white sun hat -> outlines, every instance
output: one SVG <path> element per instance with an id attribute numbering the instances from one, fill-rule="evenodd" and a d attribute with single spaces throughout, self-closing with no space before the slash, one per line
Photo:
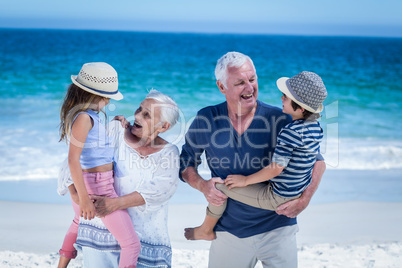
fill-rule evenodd
<path id="1" fill-rule="evenodd" d="M 312 72 L 304 71 L 290 78 L 284 77 L 277 80 L 277 85 L 279 90 L 296 103 L 305 109 L 313 113 L 320 113 L 323 109 L 323 102 L 327 96 L 327 91 L 321 77 Z"/>
<path id="2" fill-rule="evenodd" d="M 112 99 L 117 100 L 123 99 L 123 95 L 118 91 L 118 79 L 116 70 L 110 65 L 106 63 L 102 62 L 94 62 L 92 63 L 87 63 L 83 65 L 78 75 L 72 75 L 71 78 L 73 83 L 82 89 L 93 94 Z"/>

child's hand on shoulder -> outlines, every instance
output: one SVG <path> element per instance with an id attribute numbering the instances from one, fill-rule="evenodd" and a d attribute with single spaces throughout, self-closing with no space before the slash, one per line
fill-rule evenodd
<path id="1" fill-rule="evenodd" d="M 229 175 L 225 180 L 225 184 L 228 188 L 229 190 L 233 188 L 239 187 L 243 187 L 247 186 L 246 180 L 246 176 L 240 175 Z"/>
<path id="2" fill-rule="evenodd" d="M 128 128 L 130 126 L 130 122 L 128 121 L 127 120 L 124 116 L 120 115 L 118 115 L 114 117 L 113 120 L 115 120 L 120 121 L 123 128 Z"/>

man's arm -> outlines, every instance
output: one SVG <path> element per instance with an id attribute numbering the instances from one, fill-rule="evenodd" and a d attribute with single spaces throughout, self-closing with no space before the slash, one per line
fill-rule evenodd
<path id="1" fill-rule="evenodd" d="M 208 202 L 216 206 L 221 206 L 228 197 L 220 191 L 215 188 L 215 183 L 225 183 L 222 179 L 218 177 L 214 177 L 209 180 L 204 180 L 198 173 L 195 167 L 189 165 L 181 174 L 184 181 L 188 183 L 192 187 L 198 190 L 203 193 L 206 198 Z"/>
<path id="2" fill-rule="evenodd" d="M 215 183 L 225 183 L 221 178 L 212 178 L 209 180 L 205 180 L 198 174 L 197 168 L 201 163 L 201 156 L 204 152 L 205 147 L 209 145 L 209 138 L 212 132 L 211 125 L 211 118 L 199 112 L 187 131 L 185 138 L 185 143 L 182 148 L 180 156 L 180 167 L 179 176 L 181 180 L 188 183 L 192 187 L 203 193 L 208 202 L 216 206 L 221 206 L 228 197 L 215 188 Z"/>
<path id="3" fill-rule="evenodd" d="M 303 192 L 300 198 L 287 202 L 281 205 L 277 209 L 277 214 L 286 216 L 292 218 L 296 217 L 299 214 L 307 207 L 313 195 L 317 189 L 326 168 L 326 165 L 324 161 L 317 161 L 314 166 L 312 174 L 312 179 L 310 184 Z"/>

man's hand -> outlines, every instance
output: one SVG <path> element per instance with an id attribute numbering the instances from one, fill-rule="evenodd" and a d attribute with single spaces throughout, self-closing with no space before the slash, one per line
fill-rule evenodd
<path id="1" fill-rule="evenodd" d="M 214 177 L 207 181 L 204 181 L 202 192 L 206 198 L 208 202 L 215 206 L 221 206 L 227 198 L 227 196 L 220 191 L 216 189 L 215 184 L 216 183 L 224 183 L 224 182 L 221 178 L 217 177 Z"/>
<path id="2" fill-rule="evenodd" d="M 326 168 L 325 162 L 320 160 L 315 163 L 312 174 L 312 180 L 310 184 L 303 192 L 300 198 L 287 202 L 281 205 L 277 209 L 277 214 L 286 216 L 292 218 L 296 217 L 299 214 L 307 207 L 313 195 L 317 189 Z"/>
<path id="3" fill-rule="evenodd" d="M 218 177 L 214 177 L 209 180 L 204 180 L 198 173 L 195 167 L 189 166 L 182 172 L 182 176 L 185 181 L 192 187 L 203 193 L 207 201 L 213 205 L 217 206 L 221 206 L 228 197 L 220 191 L 216 189 L 215 184 L 218 183 L 225 183 L 222 179 Z"/>
<path id="4" fill-rule="evenodd" d="M 287 202 L 279 206 L 278 207 L 276 211 L 277 214 L 286 216 L 290 218 L 294 218 L 300 214 L 308 205 L 310 200 L 306 201 L 308 199 L 304 198 L 300 197 L 300 198 L 293 200 Z"/>
<path id="5" fill-rule="evenodd" d="M 91 200 L 95 201 L 94 202 L 96 212 L 96 216 L 101 217 L 103 217 L 119 209 L 117 207 L 116 205 L 115 198 L 109 198 L 104 196 L 90 195 Z"/>
<path id="6" fill-rule="evenodd" d="M 115 120 L 120 121 L 123 128 L 126 128 L 130 126 L 130 124 L 125 117 L 121 115 L 118 115 L 114 117 L 113 120 Z"/>

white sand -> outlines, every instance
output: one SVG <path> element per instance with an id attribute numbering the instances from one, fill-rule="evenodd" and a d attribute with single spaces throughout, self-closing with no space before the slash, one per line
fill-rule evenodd
<path id="1" fill-rule="evenodd" d="M 402 203 L 383 203 L 350 202 L 344 203 L 317 205 L 311 205 L 298 218 L 300 230 L 298 234 L 299 262 L 299 267 L 401 267 L 402 259 Z M 71 207 L 67 205 L 56 205 L 10 202 L 0 201 L 0 209 L 2 216 L 0 220 L 0 267 L 55 267 L 58 260 L 58 251 L 65 233 L 73 217 L 73 212 Z M 198 268 L 207 267 L 209 242 L 203 241 L 186 241 L 182 234 L 185 227 L 198 225 L 204 219 L 205 205 L 171 205 L 169 219 L 170 235 L 172 240 L 173 254 L 173 267 L 191 267 Z M 71 263 L 70 267 L 81 267 L 81 256 Z"/>

